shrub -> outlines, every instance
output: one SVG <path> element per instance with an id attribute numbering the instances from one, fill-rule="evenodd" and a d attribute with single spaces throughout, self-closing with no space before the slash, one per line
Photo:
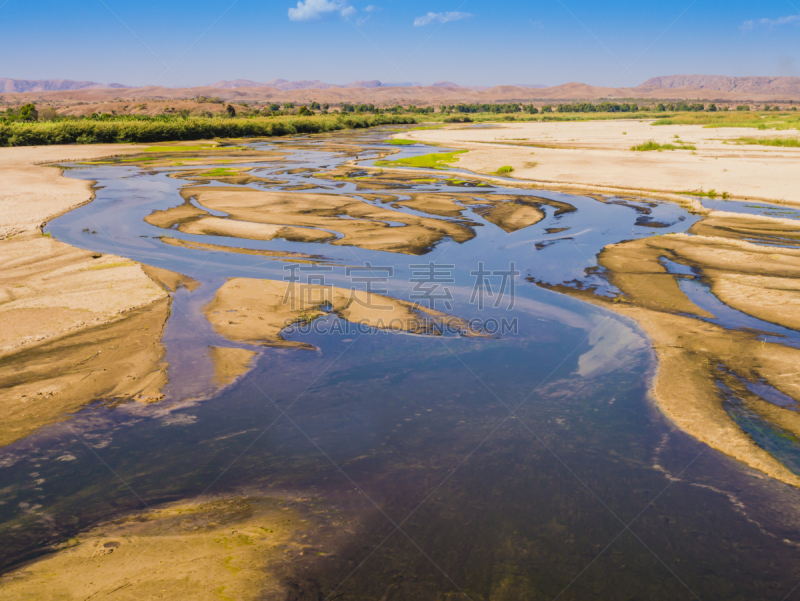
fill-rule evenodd
<path id="1" fill-rule="evenodd" d="M 649 140 L 649 141 L 642 143 L 638 145 L 635 145 L 630 148 L 633 151 L 647 151 L 658 150 L 662 149 L 662 145 L 653 140 Z"/>
<path id="2" fill-rule="evenodd" d="M 505 174 L 510 173 L 514 171 L 514 168 L 511 166 L 503 166 L 496 170 L 497 175 L 498 174 Z"/>
<path id="3" fill-rule="evenodd" d="M 33 103 L 27 103 L 20 108 L 19 117 L 20 121 L 34 121 L 38 120 L 38 112 Z"/>

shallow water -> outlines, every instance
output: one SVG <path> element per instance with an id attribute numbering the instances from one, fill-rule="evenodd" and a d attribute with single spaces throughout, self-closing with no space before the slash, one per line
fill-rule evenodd
<path id="1" fill-rule="evenodd" d="M 496 187 L 466 190 L 475 194 L 528 194 L 571 203 L 578 211 L 557 216 L 550 206 L 542 222 L 509 235 L 471 210 L 463 214 L 479 224 L 475 238 L 460 245 L 446 239 L 422 257 L 325 244 L 255 241 L 167 232 L 177 238 L 245 248 L 294 251 L 325 256 L 333 266 L 325 282 L 350 288 L 346 265 L 392 267 L 393 276 L 377 286 L 390 295 L 414 301 L 413 275 L 432 261 L 447 278 L 435 308 L 486 324 L 516 323 L 492 338 L 436 337 L 359 330 L 332 315 L 286 337 L 315 345 L 316 351 L 262 348 L 254 369 L 239 382 L 217 394 L 209 393 L 208 345 L 236 346 L 214 332 L 200 310 L 228 277 L 284 279 L 288 262 L 255 256 L 172 247 L 157 239 L 166 232 L 142 221 L 148 213 L 183 203 L 177 189 L 186 182 L 131 166 L 102 166 L 69 170 L 68 176 L 98 181 L 97 200 L 52 222 L 47 230 L 66 243 L 180 272 L 203 282 L 195 292 L 177 291 L 164 339 L 171 371 L 167 399 L 152 405 L 99 403 L 0 452 L 0 529 L 5 567 L 37 555 L 47 547 L 104 519 L 159 502 L 247 488 L 271 494 L 293 491 L 326 500 L 359 525 L 359 536 L 334 554 L 316 559 L 300 579 L 302 588 L 354 599 L 467 599 L 609 598 L 630 599 L 780 599 L 800 581 L 800 493 L 763 478 L 672 428 L 646 396 L 655 357 L 637 325 L 600 309 L 527 283 L 525 278 L 552 283 L 576 281 L 611 292 L 610 286 L 593 269 L 602 246 L 622 240 L 688 229 L 696 219 L 674 204 Z M 261 177 L 294 167 L 333 168 L 346 159 L 338 153 L 307 150 L 307 145 L 286 162 L 257 165 Z M 479 308 L 474 271 L 512 269 L 518 270 L 513 296 L 499 297 L 502 275 L 490 276 L 493 295 Z M 290 186 L 312 182 L 323 192 L 359 194 L 355 182 L 316 180 L 305 173 L 276 175 Z M 380 131 L 325 137 L 355 142 L 376 152 L 388 148 Z M 420 183 L 407 190 L 464 192 L 463 187 Z M 257 143 L 287 151 L 307 137 Z M 402 147 L 399 156 L 432 150 Z M 570 228 L 549 235 L 547 228 Z"/>
<path id="2" fill-rule="evenodd" d="M 800 219 L 800 210 L 784 205 L 755 201 L 725 200 L 701 198 L 702 204 L 707 208 L 720 211 L 784 218 L 795 219 Z"/>
<path id="3" fill-rule="evenodd" d="M 709 285 L 696 277 L 692 268 L 667 259 L 662 257 L 660 262 L 666 267 L 668 272 L 681 276 L 692 276 L 677 278 L 678 285 L 687 298 L 698 307 L 712 314 L 715 318 L 698 318 L 721 326 L 727 329 L 736 329 L 749 330 L 759 333 L 759 339 L 768 342 L 800 347 L 800 332 L 753 317 L 722 302 L 712 291 Z"/>

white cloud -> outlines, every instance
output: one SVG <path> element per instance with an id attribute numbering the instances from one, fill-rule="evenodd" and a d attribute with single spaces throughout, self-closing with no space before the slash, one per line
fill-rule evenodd
<path id="1" fill-rule="evenodd" d="M 378 10 L 375 6 L 371 5 L 369 5 L 363 9 L 366 12 L 372 12 Z"/>
<path id="2" fill-rule="evenodd" d="M 317 20 L 331 15 L 337 13 L 346 18 L 351 16 L 357 12 L 355 8 L 339 0 L 306 0 L 297 2 L 297 8 L 288 8 L 288 16 L 291 21 L 303 22 Z"/>
<path id="3" fill-rule="evenodd" d="M 800 25 L 800 15 L 790 15 L 773 19 L 764 18 L 756 20 L 749 20 L 742 23 L 739 27 L 742 31 L 749 31 L 758 26 L 763 26 L 771 28 L 773 27 L 785 25 Z"/>
<path id="4" fill-rule="evenodd" d="M 417 17 L 414 21 L 414 27 L 424 26 L 434 22 L 445 23 L 449 21 L 453 21 L 460 20 L 472 17 L 473 15 L 469 13 L 457 12 L 452 12 L 438 13 L 430 12 L 423 16 Z"/>

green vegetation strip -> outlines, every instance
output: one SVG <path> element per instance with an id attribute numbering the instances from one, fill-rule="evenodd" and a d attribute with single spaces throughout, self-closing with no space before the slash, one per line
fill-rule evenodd
<path id="1" fill-rule="evenodd" d="M 185 152 L 203 150 L 212 148 L 216 148 L 215 146 L 206 144 L 207 145 L 183 146 L 153 146 L 143 149 L 144 152 Z"/>
<path id="2" fill-rule="evenodd" d="M 375 161 L 374 165 L 382 167 L 409 167 L 439 169 L 448 169 L 444 164 L 455 162 L 458 158 L 454 155 L 467 152 L 466 150 L 460 150 L 447 153 L 435 153 L 422 155 L 414 157 L 398 159 L 393 161 Z"/>
<path id="3" fill-rule="evenodd" d="M 651 140 L 641 144 L 635 145 L 629 149 L 633 151 L 651 151 L 674 150 L 696 150 L 695 145 L 685 144 L 678 145 L 668 144 L 661 144 L 653 140 Z"/>
<path id="4" fill-rule="evenodd" d="M 235 176 L 239 174 L 236 170 L 228 168 L 216 168 L 200 174 L 203 176 L 207 176 L 209 177 L 216 176 Z"/>
<path id="5" fill-rule="evenodd" d="M 121 143 L 196 140 L 219 138 L 246 138 L 318 133 L 347 129 L 366 128 L 388 124 L 408 124 L 417 122 L 413 116 L 399 115 L 334 116 L 326 115 L 301 118 L 285 118 L 263 117 L 241 119 L 223 118 L 195 118 L 149 121 L 112 120 L 106 121 L 89 120 L 44 122 L 12 122 L 0 125 L 0 147 L 82 143 Z M 169 151 L 184 150 L 188 147 L 169 147 Z"/>
<path id="6" fill-rule="evenodd" d="M 693 196 L 706 197 L 711 199 L 715 199 L 719 196 L 724 200 L 728 200 L 730 197 L 729 193 L 725 192 L 719 193 L 714 189 L 710 189 L 709 191 L 697 190 L 699 191 L 686 191 L 676 192 L 679 194 L 689 195 Z"/>
<path id="7" fill-rule="evenodd" d="M 389 141 L 389 144 L 396 145 L 410 145 L 417 144 L 418 142 L 414 140 L 402 139 L 393 139 Z"/>
<path id="8" fill-rule="evenodd" d="M 780 138 L 782 137 L 766 138 L 740 137 L 735 140 L 736 144 L 753 145 L 773 146 L 780 147 L 800 147 L 800 139 L 796 138 Z"/>
<path id="9" fill-rule="evenodd" d="M 727 111 L 712 113 L 685 113 L 657 120 L 652 125 L 702 125 L 707 128 L 728 127 L 741 127 L 756 128 L 761 130 L 772 129 L 780 130 L 791 129 L 800 129 L 800 117 L 795 113 L 783 113 L 744 111 Z"/>
<path id="10" fill-rule="evenodd" d="M 496 170 L 497 175 L 498 174 L 505 174 L 510 173 L 514 171 L 514 168 L 511 166 L 503 166 Z"/>

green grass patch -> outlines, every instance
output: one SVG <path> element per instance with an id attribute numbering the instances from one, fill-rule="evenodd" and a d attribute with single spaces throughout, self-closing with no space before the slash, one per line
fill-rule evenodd
<path id="1" fill-rule="evenodd" d="M 143 149 L 144 152 L 186 152 L 204 150 L 216 147 L 213 145 L 205 144 L 207 145 L 185 146 L 153 146 Z"/>
<path id="2" fill-rule="evenodd" d="M 388 143 L 394 145 L 413 145 L 418 143 L 418 142 L 414 140 L 402 139 L 393 139 L 388 142 Z"/>
<path id="3" fill-rule="evenodd" d="M 678 145 L 670 144 L 661 144 L 653 140 L 648 141 L 637 145 L 632 146 L 629 150 L 642 152 L 647 151 L 680 150 L 696 150 L 696 146 L 689 144 L 682 144 Z"/>
<path id="4" fill-rule="evenodd" d="M 382 167 L 408 167 L 437 169 L 447 169 L 446 164 L 454 162 L 459 159 L 455 155 L 467 152 L 466 150 L 460 150 L 447 153 L 433 153 L 412 157 L 399 159 L 392 161 L 375 161 L 374 165 Z"/>
<path id="5" fill-rule="evenodd" d="M 800 147 L 800 139 L 794 138 L 781 138 L 783 137 L 765 138 L 741 137 L 734 140 L 736 144 L 751 145 L 773 146 L 778 147 Z"/>
<path id="6" fill-rule="evenodd" d="M 218 176 L 235 176 L 239 174 L 239 172 L 233 169 L 227 168 L 216 168 L 200 174 L 203 176 L 211 177 Z"/>
<path id="7" fill-rule="evenodd" d="M 506 166 L 499 167 L 495 173 L 500 174 L 506 174 L 510 173 L 514 171 L 514 167 L 506 165 Z"/>

